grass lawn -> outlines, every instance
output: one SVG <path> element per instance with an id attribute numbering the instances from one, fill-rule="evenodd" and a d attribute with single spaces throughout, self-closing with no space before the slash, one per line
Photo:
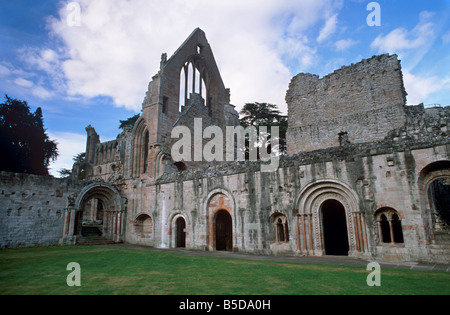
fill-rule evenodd
<path id="1" fill-rule="evenodd" d="M 0 250 L 0 294 L 30 294 L 34 295 L 63 294 L 98 294 L 111 295 L 115 294 L 178 295 L 214 295 L 218 294 L 233 295 L 247 294 L 268 295 L 331 294 L 450 294 L 450 274 L 442 272 L 431 272 L 390 269 L 381 269 L 381 287 L 367 287 L 366 279 L 370 272 L 363 268 L 324 265 L 242 260 L 229 258 L 210 257 L 149 251 L 145 250 L 108 247 L 94 247 L 72 246 L 70 247 L 50 247 Z M 65 281 L 70 272 L 65 269 L 70 262 L 78 262 L 81 267 L 81 287 L 69 287 Z"/>

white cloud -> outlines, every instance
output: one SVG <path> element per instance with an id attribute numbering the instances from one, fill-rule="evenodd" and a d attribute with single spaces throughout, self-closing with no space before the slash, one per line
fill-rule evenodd
<path id="1" fill-rule="evenodd" d="M 408 105 L 416 105 L 421 103 L 426 102 L 427 97 L 432 94 L 438 92 L 445 90 L 450 90 L 450 79 L 443 79 L 439 77 L 435 76 L 430 77 L 418 76 L 413 74 L 407 70 L 403 70 L 403 78 L 406 91 L 408 93 L 407 100 Z"/>
<path id="2" fill-rule="evenodd" d="M 14 83 L 17 85 L 22 86 L 20 87 L 30 88 L 34 86 L 34 83 L 30 81 L 20 77 L 16 79 L 15 78 Z"/>
<path id="3" fill-rule="evenodd" d="M 320 43 L 324 41 L 328 38 L 336 31 L 338 19 L 337 18 L 337 14 L 334 15 L 328 18 L 324 26 L 321 30 L 317 39 L 318 42 Z"/>
<path id="4" fill-rule="evenodd" d="M 54 93 L 53 92 L 48 90 L 41 86 L 36 86 L 31 90 L 32 94 L 40 98 L 40 99 L 44 99 L 44 100 L 52 98 L 54 95 Z"/>
<path id="5" fill-rule="evenodd" d="M 290 54 L 298 53 L 300 66 L 307 67 L 316 61 L 316 50 L 304 37 L 305 30 L 327 20 L 318 38 L 323 40 L 332 34 L 336 27 L 337 15 L 332 12 L 343 5 L 341 0 L 307 0 L 303 1 L 269 0 L 262 2 L 258 0 L 237 1 L 181 0 L 164 1 L 134 0 L 125 1 L 113 0 L 78 0 L 81 7 L 81 26 L 70 26 L 67 22 L 67 0 L 62 4 L 59 17 L 48 18 L 52 37 L 64 45 L 56 49 L 44 48 L 26 51 L 29 64 L 56 77 L 52 87 L 63 89 L 71 97 L 93 97 L 101 95 L 111 97 L 116 105 L 139 111 L 150 78 L 158 71 L 161 53 L 167 52 L 169 57 L 196 27 L 202 28 L 209 39 L 226 86 L 231 89 L 231 102 L 239 107 L 247 102 L 264 101 L 278 104 L 284 112 L 286 108 L 284 99 L 285 93 L 292 75 L 283 62 L 285 51 L 279 50 L 291 46 Z"/>
<path id="6" fill-rule="evenodd" d="M 429 46 L 434 40 L 435 35 L 433 23 L 428 21 L 434 14 L 423 10 L 420 14 L 419 23 L 410 31 L 404 28 L 398 28 L 393 30 L 388 34 L 384 36 L 380 34 L 371 44 L 371 49 L 377 49 L 380 53 L 384 52 L 395 53 L 400 53 L 406 50 L 411 50 L 419 48 L 422 51 L 427 51 L 426 46 Z"/>
<path id="7" fill-rule="evenodd" d="M 54 132 L 49 134 L 49 138 L 57 142 L 58 146 L 59 155 L 56 161 L 51 163 L 50 168 L 50 174 L 56 177 L 60 177 L 58 171 L 64 168 L 71 170 L 73 165 L 73 157 L 80 153 L 85 152 L 86 148 L 86 135 L 73 133 L 63 132 Z"/>
<path id="8" fill-rule="evenodd" d="M 344 39 L 336 42 L 335 45 L 337 51 L 343 51 L 348 49 L 358 43 L 357 42 L 357 41 L 350 39 Z"/>
<path id="9" fill-rule="evenodd" d="M 9 76 L 11 72 L 8 67 L 4 66 L 0 64 L 0 75 L 5 76 L 3 77 Z"/>

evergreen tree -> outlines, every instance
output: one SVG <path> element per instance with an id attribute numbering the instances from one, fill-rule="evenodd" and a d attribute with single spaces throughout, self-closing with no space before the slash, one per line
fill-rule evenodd
<path id="1" fill-rule="evenodd" d="M 58 154 L 56 142 L 49 139 L 44 128 L 42 109 L 39 106 L 34 113 L 30 113 L 30 108 L 26 102 L 11 98 L 6 95 L 4 103 L 0 103 L 0 153 L 0 170 L 19 173 L 25 173 L 41 175 L 48 175 L 48 169 L 50 162 L 56 160 Z"/>
<path id="2" fill-rule="evenodd" d="M 135 122 L 139 119 L 140 115 L 141 114 L 137 114 L 125 120 L 120 120 L 120 124 L 119 128 L 123 130 L 128 126 L 132 128 L 134 127 Z"/>
<path id="3" fill-rule="evenodd" d="M 252 126 L 256 127 L 259 133 L 259 126 L 266 126 L 269 133 L 270 133 L 270 127 L 275 126 L 279 126 L 279 145 L 278 152 L 283 155 L 287 154 L 286 141 L 286 134 L 288 125 L 288 121 L 287 116 L 281 115 L 281 113 L 278 109 L 276 105 L 265 103 L 260 103 L 257 102 L 253 103 L 246 103 L 240 112 L 240 124 L 245 128 Z"/>

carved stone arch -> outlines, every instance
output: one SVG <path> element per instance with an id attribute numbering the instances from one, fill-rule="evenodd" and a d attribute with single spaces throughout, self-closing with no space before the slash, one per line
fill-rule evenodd
<path id="1" fill-rule="evenodd" d="M 440 160 L 429 164 L 420 170 L 418 178 L 418 184 L 421 208 L 421 214 L 423 219 L 428 241 L 435 240 L 436 243 L 436 236 L 450 240 L 450 225 L 443 220 L 441 211 L 436 206 L 435 196 L 433 190 L 436 183 L 450 183 L 450 160 Z"/>
<path id="2" fill-rule="evenodd" d="M 136 122 L 133 128 L 132 133 L 132 163 L 132 177 L 138 177 L 147 171 L 148 167 L 148 160 L 149 138 L 149 133 L 147 125 L 145 119 L 141 116 Z"/>
<path id="3" fill-rule="evenodd" d="M 233 196 L 228 190 L 220 188 L 221 189 L 215 189 L 210 192 L 204 200 L 204 210 L 207 215 L 208 219 L 208 249 L 213 252 L 216 248 L 216 219 L 219 214 L 224 214 L 224 212 L 228 214 L 231 221 L 231 231 L 232 235 L 230 236 L 232 244 L 236 244 L 236 240 L 234 238 L 236 234 L 236 222 L 237 218 L 236 213 L 236 207 L 235 200 Z M 232 251 L 232 248 L 228 249 Z"/>
<path id="4" fill-rule="evenodd" d="M 109 211 L 123 211 L 124 206 L 124 202 L 119 191 L 111 184 L 107 183 L 94 183 L 85 187 L 80 193 L 77 197 L 75 203 L 75 207 L 78 211 L 82 211 L 82 203 L 93 196 L 97 196 L 102 198 L 108 206 Z"/>
<path id="5" fill-rule="evenodd" d="M 146 213 L 139 213 L 135 218 L 133 221 L 134 231 L 136 235 L 137 236 L 144 239 L 152 239 L 154 236 L 155 227 L 155 223 L 152 216 L 150 214 Z"/>
<path id="6" fill-rule="evenodd" d="M 85 204 L 91 200 L 97 199 L 101 201 L 103 208 L 102 236 L 118 242 L 122 240 L 124 233 L 124 218 L 126 203 L 126 199 L 122 197 L 119 191 L 112 185 L 108 183 L 94 183 L 85 187 L 76 198 L 74 205 L 74 213 L 68 216 L 67 221 L 68 219 L 67 225 L 71 229 L 66 231 L 65 235 L 78 235 L 81 230 L 82 216 Z"/>
<path id="7" fill-rule="evenodd" d="M 157 178 L 163 175 L 166 167 L 170 167 L 167 165 L 170 163 L 170 159 L 165 155 L 163 151 L 160 150 L 156 153 L 154 165 L 154 170 L 155 178 Z"/>
<path id="8" fill-rule="evenodd" d="M 180 104 L 187 105 L 187 101 L 190 97 L 189 92 L 196 93 L 202 96 L 205 101 L 205 105 L 208 106 L 208 101 L 210 93 L 209 90 L 210 85 L 209 80 L 210 75 L 203 56 L 199 54 L 194 54 L 187 57 L 182 65 L 178 71 L 180 74 L 180 93 L 179 100 Z M 192 66 L 192 73 L 189 72 Z M 198 72 L 199 77 L 196 76 Z"/>
<path id="9" fill-rule="evenodd" d="M 297 244 L 300 250 L 304 249 L 316 255 L 324 255 L 324 239 L 321 210 L 324 203 L 328 200 L 336 200 L 344 207 L 346 220 L 349 245 L 349 255 L 356 256 L 360 253 L 368 252 L 368 235 L 364 215 L 359 209 L 360 199 L 358 195 L 349 185 L 333 179 L 325 179 L 312 182 L 304 187 L 296 200 L 295 209 L 298 209 L 298 227 L 304 227 L 304 231 L 297 230 L 299 234 L 297 240 L 302 244 Z"/>
<path id="10" fill-rule="evenodd" d="M 169 230 L 170 238 L 170 248 L 185 247 L 190 247 L 190 232 L 192 224 L 189 215 L 182 211 L 175 211 L 169 215 L 168 222 L 170 222 Z M 184 231 L 180 231 L 179 221 L 184 220 Z M 184 238 L 184 240 L 179 240 L 180 236 Z"/>
<path id="11" fill-rule="evenodd" d="M 284 213 L 276 211 L 270 215 L 269 218 L 269 222 L 271 227 L 269 230 L 269 239 L 272 239 L 274 242 L 279 243 L 285 243 L 289 242 L 289 228 L 288 219 L 285 213 Z"/>
<path id="12" fill-rule="evenodd" d="M 375 212 L 374 217 L 376 225 L 375 230 L 376 243 L 380 245 L 388 243 L 395 244 L 404 243 L 403 231 L 401 222 L 403 219 L 400 213 L 396 210 L 390 207 L 382 207 Z"/>

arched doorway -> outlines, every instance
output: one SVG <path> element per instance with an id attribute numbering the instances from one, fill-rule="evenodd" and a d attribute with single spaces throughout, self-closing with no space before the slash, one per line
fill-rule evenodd
<path id="1" fill-rule="evenodd" d="M 176 221 L 175 225 L 176 227 L 176 238 L 175 243 L 176 241 L 176 247 L 186 248 L 186 223 L 183 217 L 179 217 Z"/>
<path id="2" fill-rule="evenodd" d="M 221 251 L 231 251 L 233 246 L 232 241 L 232 219 L 230 214 L 225 210 L 220 210 L 216 213 L 215 220 L 215 236 L 216 250 Z"/>
<path id="3" fill-rule="evenodd" d="M 65 217 L 65 225 L 63 238 L 67 238 L 68 242 L 78 242 L 82 237 L 97 236 L 101 236 L 106 239 L 116 242 L 121 242 L 123 239 L 123 205 L 124 200 L 117 189 L 113 185 L 106 183 L 94 183 L 85 187 L 77 197 L 72 207 L 68 208 Z M 72 241 L 68 240 L 72 237 Z"/>
<path id="4" fill-rule="evenodd" d="M 338 201 L 333 199 L 329 199 L 324 202 L 321 207 L 324 246 L 326 255 L 343 255 L 347 256 L 349 252 L 349 244 L 347 226 L 346 214 L 344 206 Z"/>

